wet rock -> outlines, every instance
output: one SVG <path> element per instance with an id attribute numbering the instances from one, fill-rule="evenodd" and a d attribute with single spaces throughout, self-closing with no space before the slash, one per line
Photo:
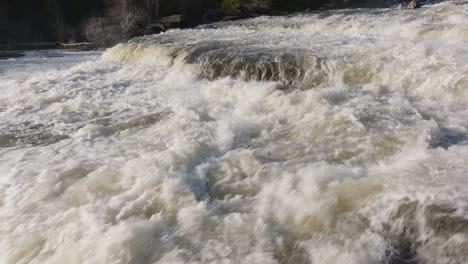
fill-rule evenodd
<path id="1" fill-rule="evenodd" d="M 241 19 L 241 17 L 237 16 L 227 16 L 223 18 L 222 17 L 222 21 L 233 21 Z"/>
<path id="2" fill-rule="evenodd" d="M 221 21 L 233 21 L 243 19 L 254 18 L 260 16 L 259 14 L 253 13 L 230 13 L 222 18 Z"/>
<path id="3" fill-rule="evenodd" d="M 223 18 L 227 16 L 227 14 L 225 11 L 221 10 L 218 10 L 210 9 L 206 11 L 203 17 L 203 20 L 206 22 L 213 22 L 222 20 Z"/>
<path id="4" fill-rule="evenodd" d="M 219 9 L 217 10 L 211 9 L 206 11 L 203 17 L 204 21 L 207 22 L 229 21 L 238 20 L 240 19 L 251 18 L 258 16 L 257 14 L 251 13 L 246 13 L 239 11 L 230 11 Z"/>
<path id="5" fill-rule="evenodd" d="M 166 31 L 166 27 L 161 23 L 153 23 L 148 25 L 147 25 L 143 31 L 143 33 L 144 35 L 159 34 Z"/>
<path id="6" fill-rule="evenodd" d="M 59 42 L 58 45 L 59 48 L 66 49 L 82 51 L 86 51 L 95 50 L 96 48 L 96 46 L 92 43 L 89 42 L 75 43 L 68 44 Z"/>
<path id="7" fill-rule="evenodd" d="M 400 8 L 398 9 L 403 10 L 413 10 L 421 7 L 421 5 L 418 0 L 411 0 L 409 3 L 401 4 Z"/>
<path id="8" fill-rule="evenodd" d="M 172 16 L 163 17 L 159 20 L 159 24 L 160 22 L 166 29 L 170 28 L 174 28 L 185 27 L 186 21 L 185 23 L 185 19 L 183 15 L 170 15 Z"/>

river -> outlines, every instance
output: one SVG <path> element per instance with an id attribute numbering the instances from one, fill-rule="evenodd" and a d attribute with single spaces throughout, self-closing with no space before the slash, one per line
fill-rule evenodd
<path id="1" fill-rule="evenodd" d="M 101 52 L 33 51 L 23 57 L 0 60 L 0 263 L 309 263 L 314 264 L 413 263 L 468 263 L 468 44 L 468 1 L 450 1 L 411 11 L 384 9 L 340 10 L 224 22 L 134 39 Z"/>

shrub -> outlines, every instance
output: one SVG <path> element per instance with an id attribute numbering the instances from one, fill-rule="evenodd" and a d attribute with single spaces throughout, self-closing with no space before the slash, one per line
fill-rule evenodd
<path id="1" fill-rule="evenodd" d="M 262 10 L 267 10 L 272 8 L 272 0 L 244 0 L 242 3 L 242 8 L 247 11 L 250 12 Z"/>
<path id="2" fill-rule="evenodd" d="M 232 11 L 239 10 L 240 8 L 240 0 L 223 0 L 221 6 L 221 8 L 228 11 Z"/>

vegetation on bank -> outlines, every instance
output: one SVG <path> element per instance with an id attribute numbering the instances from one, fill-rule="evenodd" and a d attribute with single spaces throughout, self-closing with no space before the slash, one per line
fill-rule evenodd
<path id="1" fill-rule="evenodd" d="M 283 0 L 14 0 L 0 2 L 0 45 L 14 47 L 15 43 L 54 42 L 63 42 L 68 43 L 89 41 L 102 45 L 110 45 L 119 41 L 141 34 L 146 26 L 159 21 L 161 17 L 177 14 L 183 15 L 184 21 L 177 26 L 193 26 L 201 23 L 215 21 L 227 16 L 238 17 L 248 14 L 276 14 L 280 12 L 291 12 L 318 9 L 324 7 L 341 7 L 353 5 L 364 5 L 377 2 L 385 6 L 393 0 L 386 0 Z"/>

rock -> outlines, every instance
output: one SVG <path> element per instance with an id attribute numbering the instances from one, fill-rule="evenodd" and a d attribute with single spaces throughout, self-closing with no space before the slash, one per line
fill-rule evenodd
<path id="1" fill-rule="evenodd" d="M 212 9 L 210 9 L 206 11 L 203 17 L 203 20 L 206 22 L 213 22 L 221 20 L 224 15 L 221 11 Z"/>
<path id="2" fill-rule="evenodd" d="M 243 18 L 240 16 L 225 16 L 227 17 L 223 17 L 222 20 L 223 21 L 233 21 L 238 20 Z"/>
<path id="3" fill-rule="evenodd" d="M 205 13 L 203 17 L 203 21 L 207 23 L 222 21 L 232 21 L 241 19 L 252 18 L 259 16 L 259 14 L 249 12 L 243 13 L 245 12 L 235 11 L 228 11 L 220 9 L 214 10 L 216 9 L 210 9 L 205 12 Z"/>
<path id="4" fill-rule="evenodd" d="M 88 42 L 76 43 L 69 44 L 63 43 L 58 42 L 59 49 L 60 48 L 73 50 L 84 51 L 95 50 L 96 48 L 96 46 L 92 43 Z"/>
<path id="5" fill-rule="evenodd" d="M 420 6 L 422 5 L 418 2 L 420 1 L 414 0 L 412 0 L 407 6 L 408 9 L 414 9 L 422 7 Z"/>
<path id="6" fill-rule="evenodd" d="M 176 28 L 185 26 L 185 19 L 183 15 L 171 15 L 173 16 L 162 17 L 159 21 L 159 23 L 163 24 L 165 28 Z"/>
<path id="7" fill-rule="evenodd" d="M 400 10 L 413 10 L 421 7 L 421 5 L 418 0 L 411 0 L 409 3 L 403 4 L 400 6 Z"/>
<path id="8" fill-rule="evenodd" d="M 166 27 L 161 23 L 154 23 L 147 25 L 143 31 L 143 35 L 159 34 L 166 31 Z"/>

